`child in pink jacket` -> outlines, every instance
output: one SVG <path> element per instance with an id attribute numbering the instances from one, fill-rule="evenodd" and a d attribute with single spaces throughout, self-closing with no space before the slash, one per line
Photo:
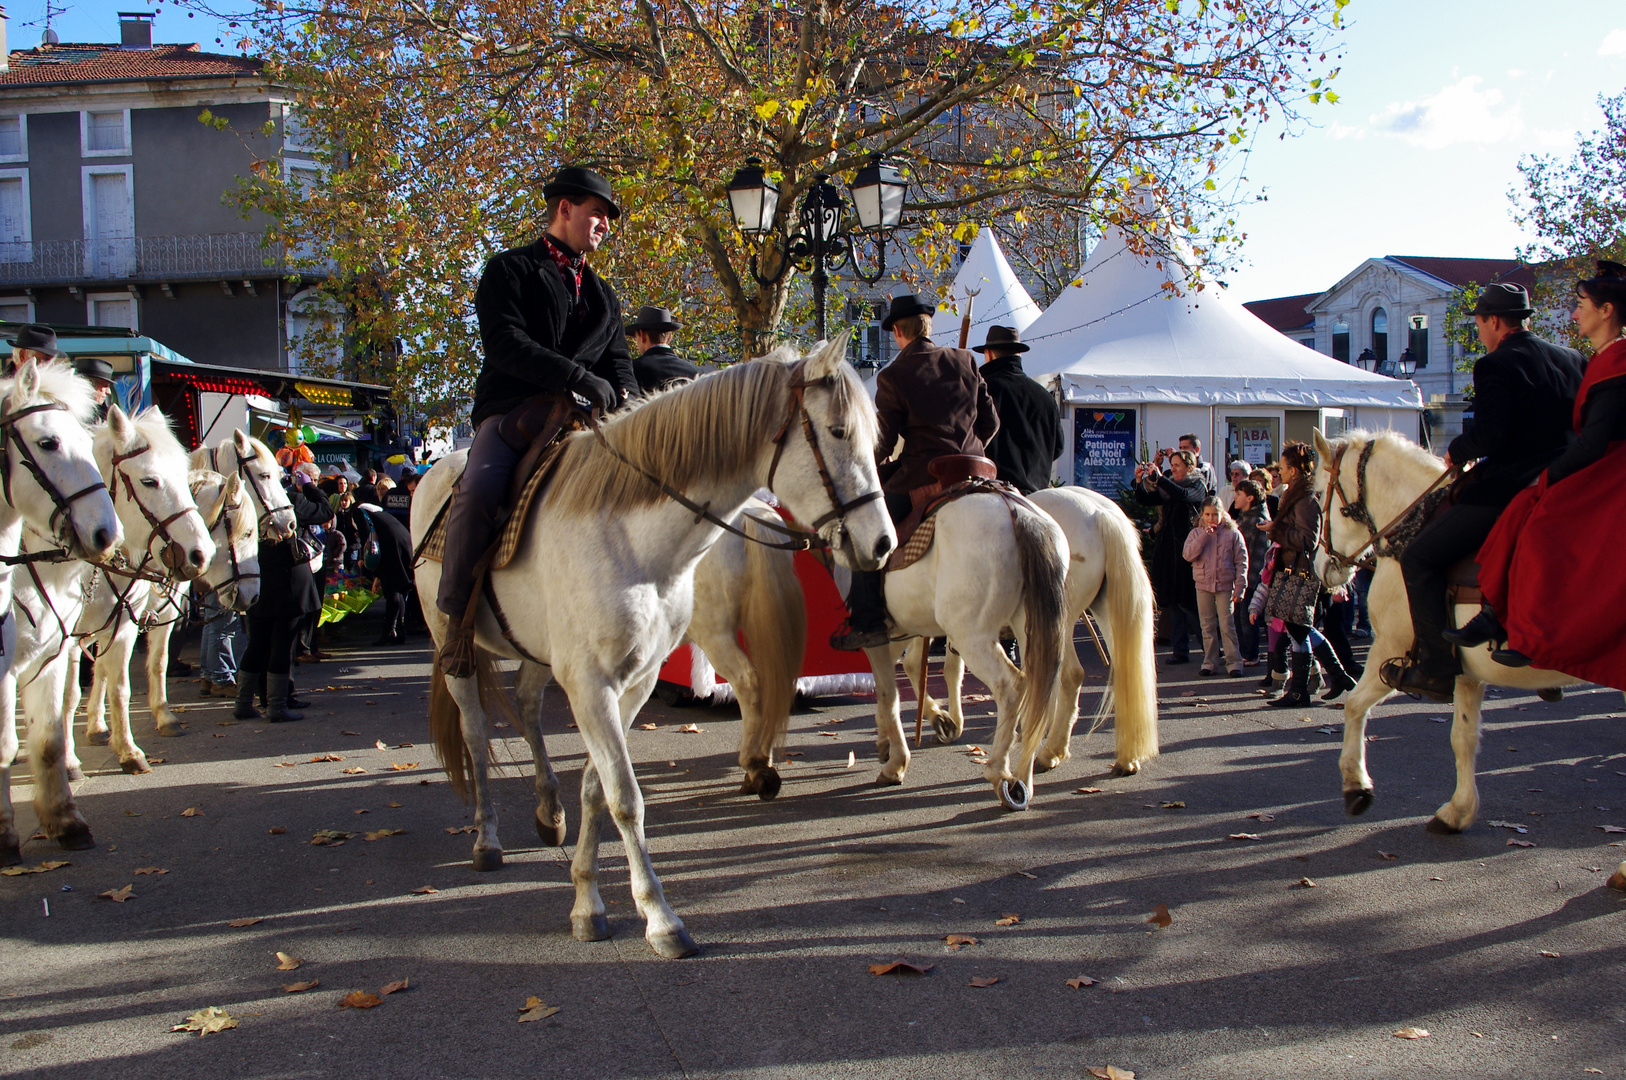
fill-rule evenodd
<path id="1" fill-rule="evenodd" d="M 1233 604 L 1240 601 L 1246 591 L 1248 576 L 1248 554 L 1245 541 L 1217 497 L 1210 496 L 1202 503 L 1199 521 L 1186 538 L 1182 555 L 1192 563 L 1204 646 L 1204 658 L 1200 675 L 1213 676 L 1220 666 L 1222 640 L 1229 677 L 1242 677 L 1243 669 L 1233 618 Z"/>

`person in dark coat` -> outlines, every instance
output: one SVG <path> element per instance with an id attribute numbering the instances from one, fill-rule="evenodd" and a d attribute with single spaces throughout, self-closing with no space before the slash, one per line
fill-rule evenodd
<path id="1" fill-rule="evenodd" d="M 1520 286 L 1496 282 L 1482 291 L 1473 310 L 1480 340 L 1488 352 L 1474 367 L 1474 416 L 1472 424 L 1450 444 L 1445 459 L 1447 467 L 1477 462 L 1466 474 L 1457 501 L 1422 530 L 1400 557 L 1416 639 L 1411 657 L 1385 662 L 1379 672 L 1385 683 L 1395 689 L 1450 703 L 1460 668 L 1454 649 L 1443 637 L 1449 618 L 1446 595 L 1448 570 L 1457 561 L 1475 555 L 1510 501 L 1566 450 L 1575 398 L 1584 375 L 1584 362 L 1577 351 L 1542 340 L 1527 329 L 1532 312 L 1527 292 Z"/>
<path id="2" fill-rule="evenodd" d="M 634 373 L 640 389 L 646 393 L 657 391 L 673 380 L 698 377 L 702 372 L 698 366 L 681 358 L 670 344 L 675 334 L 682 326 L 667 308 L 646 305 L 640 308 L 636 319 L 625 328 L 639 348 L 639 355 L 632 360 Z"/>
<path id="3" fill-rule="evenodd" d="M 1055 461 L 1065 449 L 1060 409 L 1052 395 L 1023 371 L 1020 354 L 1029 350 L 1014 327 L 991 326 L 983 345 L 971 349 L 986 354 L 980 371 L 999 420 L 997 434 L 987 441 L 986 454 L 998 467 L 998 478 L 1015 486 L 1024 496 L 1050 486 Z"/>
<path id="4" fill-rule="evenodd" d="M 1170 472 L 1164 473 L 1152 462 L 1136 465 L 1134 493 L 1137 502 L 1162 508 L 1161 523 L 1154 542 L 1151 570 L 1152 582 L 1170 644 L 1172 665 L 1188 663 L 1191 633 L 1200 631 L 1195 584 L 1191 565 L 1182 555 L 1185 542 L 1208 491 L 1203 477 L 1196 471 L 1194 455 L 1184 450 L 1175 450 L 1170 458 Z"/>
<path id="5" fill-rule="evenodd" d="M 895 523 L 904 520 L 912 508 L 912 490 L 934 483 L 928 464 L 939 456 L 959 454 L 980 455 L 999 427 L 999 418 L 971 351 L 938 347 L 930 340 L 931 318 L 937 308 L 913 293 L 893 297 L 881 328 L 892 331 L 899 353 L 877 376 L 876 404 L 880 429 L 877 453 L 887 509 Z M 889 639 L 883 590 L 884 571 L 854 571 L 847 599 L 849 624 L 831 636 L 830 645 L 837 650 L 857 650 L 884 645 Z M 887 461 L 901 438 L 904 448 L 896 461 Z"/>
<path id="6" fill-rule="evenodd" d="M 437 662 L 448 676 L 468 677 L 474 673 L 471 635 L 461 622 L 472 594 L 474 565 L 494 540 L 497 514 L 505 499 L 513 469 L 527 448 L 520 433 L 503 434 L 500 423 L 506 415 L 539 394 L 572 393 L 606 414 L 640 391 L 628 353 L 619 300 L 585 259 L 608 237 L 611 221 L 621 216 L 608 181 L 592 170 L 567 166 L 543 188 L 549 221 L 546 233 L 532 245 L 499 253 L 485 265 L 474 300 L 486 360 L 476 382 L 471 418 L 476 434 L 446 520 L 446 542 L 436 606 L 452 618 Z"/>
<path id="7" fill-rule="evenodd" d="M 404 635 L 408 596 L 414 587 L 412 568 L 413 547 L 409 530 L 392 514 L 385 512 L 368 512 L 379 551 L 378 565 L 374 570 L 374 589 L 382 594 L 386 601 L 386 618 L 385 629 L 375 644 L 382 645 L 402 644 L 405 640 Z"/>
<path id="8" fill-rule="evenodd" d="M 309 566 L 309 556 L 300 539 L 306 529 L 331 521 L 335 514 L 332 508 L 315 484 L 291 487 L 288 492 L 298 528 L 293 539 L 275 542 L 261 540 L 259 551 L 261 594 L 248 613 L 248 638 L 238 675 L 238 692 L 234 717 L 253 720 L 261 715 L 252 702 L 264 675 L 267 681 L 267 719 L 274 722 L 304 719 L 303 715 L 287 708 L 291 691 L 290 674 L 298 631 L 307 617 L 321 609 L 322 598 Z"/>

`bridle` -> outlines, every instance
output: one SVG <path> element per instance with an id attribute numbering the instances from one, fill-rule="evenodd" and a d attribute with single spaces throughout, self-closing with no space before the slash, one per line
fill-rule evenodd
<path id="1" fill-rule="evenodd" d="M 1339 446 L 1328 470 L 1328 510 L 1322 517 L 1318 547 L 1325 553 L 1332 568 L 1340 572 L 1360 568 L 1373 569 L 1377 559 L 1394 554 L 1386 540 L 1432 495 L 1458 474 L 1455 468 L 1449 469 L 1428 486 L 1415 500 L 1382 528 L 1378 528 L 1366 504 L 1366 477 L 1367 467 L 1376 445 L 1376 439 L 1368 439 L 1362 449 L 1356 467 L 1357 490 L 1354 501 L 1348 498 L 1341 484 L 1341 465 L 1348 448 L 1347 442 Z M 1334 499 L 1338 502 L 1341 515 L 1362 525 L 1368 530 L 1369 538 L 1353 554 L 1345 555 L 1334 549 L 1331 537 L 1331 510 Z"/>
<path id="2" fill-rule="evenodd" d="M 141 563 L 134 568 L 133 573 L 159 583 L 169 581 L 169 575 L 157 575 L 145 569 L 153 557 L 153 544 L 155 540 L 163 541 L 158 560 L 173 574 L 178 575 L 186 562 L 185 547 L 170 534 L 169 526 L 190 513 L 198 513 L 195 506 L 183 507 L 162 520 L 137 496 L 134 482 L 128 472 L 122 468 L 123 464 L 150 452 L 153 446 L 149 443 L 128 452 L 114 455 L 111 460 L 114 485 L 110 493 L 116 505 L 119 495 L 119 484 L 121 480 L 127 498 L 136 508 L 152 528 Z"/>
<path id="3" fill-rule="evenodd" d="M 52 541 L 61 546 L 59 551 L 0 557 L 0 561 L 11 563 L 43 561 L 60 561 L 71 558 L 72 542 L 63 539 L 63 529 L 71 529 L 71 511 L 73 503 L 83 498 L 108 489 L 99 476 L 95 483 L 65 497 L 45 472 L 27 442 L 17 429 L 17 422 L 30 415 L 48 411 L 71 411 L 59 402 L 44 402 L 0 415 L 0 481 L 7 505 L 15 507 L 12 489 L 12 447 L 16 448 L 20 465 L 31 473 L 36 483 L 57 506 L 50 519 Z"/>
<path id="4" fill-rule="evenodd" d="M 292 514 L 292 506 L 280 507 L 273 507 L 267 494 L 257 478 L 246 466 L 257 460 L 257 456 L 245 457 L 233 450 L 237 463 L 236 474 L 249 486 L 261 508 L 256 525 L 260 533 L 263 537 L 268 524 L 275 515 L 281 513 L 285 510 Z M 217 453 L 222 447 L 208 447 L 208 451 L 211 469 L 219 472 Z"/>
<path id="5" fill-rule="evenodd" d="M 247 572 L 243 570 L 235 551 L 235 541 L 232 535 L 232 517 L 243 508 L 240 494 L 227 499 L 223 499 L 219 513 L 215 515 L 213 520 L 205 519 L 205 523 L 212 534 L 221 523 L 225 523 L 224 543 L 231 565 L 231 575 L 217 585 L 211 586 L 208 591 L 216 592 L 224 606 L 236 609 L 236 602 L 240 595 L 239 583 L 248 579 L 260 579 L 261 575 L 257 572 Z M 229 588 L 231 600 L 226 600 Z"/>

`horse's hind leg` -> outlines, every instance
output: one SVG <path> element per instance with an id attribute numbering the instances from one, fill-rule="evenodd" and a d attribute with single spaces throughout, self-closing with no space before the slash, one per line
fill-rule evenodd
<path id="1" fill-rule="evenodd" d="M 475 871 L 495 871 L 503 865 L 502 847 L 497 835 L 497 815 L 491 793 L 489 777 L 489 740 L 486 715 L 482 707 L 476 678 L 446 678 L 447 689 L 459 707 L 461 736 L 469 756 L 468 780 L 475 811 L 476 834 L 473 849 L 472 866 Z"/>
<path id="2" fill-rule="evenodd" d="M 1451 742 L 1456 762 L 1457 783 L 1452 799 L 1440 807 L 1426 827 L 1430 832 L 1452 834 L 1466 829 L 1476 818 L 1479 805 L 1476 777 L 1476 763 L 1480 740 L 1480 723 L 1484 684 L 1470 677 L 1458 677 L 1454 697 L 1454 719 L 1451 736 Z"/>
<path id="3" fill-rule="evenodd" d="M 552 677 L 551 667 L 523 661 L 515 684 L 519 715 L 523 734 L 531 748 L 535 765 L 535 788 L 538 802 L 534 817 L 541 842 L 549 846 L 563 846 L 566 839 L 566 816 L 559 794 L 559 782 L 546 751 L 540 728 L 544 692 Z"/>
<path id="4" fill-rule="evenodd" d="M 738 762 L 745 775 L 740 789 L 742 794 L 755 794 L 765 801 L 773 799 L 781 789 L 781 779 L 772 762 L 775 728 L 762 713 L 762 699 L 757 669 L 747 654 L 740 648 L 734 626 L 727 627 L 725 632 L 704 632 L 700 626 L 691 624 L 691 640 L 703 651 L 715 670 L 733 687 L 741 714 L 742 728 Z"/>
<path id="5" fill-rule="evenodd" d="M 153 627 L 147 634 L 147 652 L 146 665 L 149 705 L 154 717 L 157 733 L 161 736 L 177 736 L 181 734 L 180 722 L 169 706 L 167 698 L 167 673 L 169 662 L 169 646 L 174 624 L 164 623 Z"/>
<path id="6" fill-rule="evenodd" d="M 875 782 L 882 785 L 902 785 L 911 756 L 901 719 L 900 702 L 896 680 L 896 668 L 900 647 L 895 644 L 866 650 L 875 679 L 876 692 L 877 756 L 883 767 Z"/>
<path id="7" fill-rule="evenodd" d="M 1061 669 L 1057 700 L 1052 707 L 1055 711 L 1049 735 L 1035 762 L 1036 772 L 1047 772 L 1070 758 L 1070 738 L 1077 721 L 1079 695 L 1085 676 L 1085 671 L 1078 657 L 1076 648 L 1069 639 L 1061 652 Z M 1110 697 L 1110 680 L 1103 692 L 1103 707 L 1107 705 Z"/>

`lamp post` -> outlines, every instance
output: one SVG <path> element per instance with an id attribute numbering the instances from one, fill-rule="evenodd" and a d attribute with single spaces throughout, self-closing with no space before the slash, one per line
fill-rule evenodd
<path id="1" fill-rule="evenodd" d="M 1415 355 L 1408 349 L 1402 353 L 1398 361 L 1399 378 L 1410 379 L 1414 374 L 1416 367 Z"/>
<path id="2" fill-rule="evenodd" d="M 763 276 L 759 271 L 756 251 L 751 256 L 751 274 L 760 285 L 769 286 L 783 279 L 792 265 L 810 276 L 813 288 L 817 334 L 827 339 L 825 300 L 829 271 L 850 263 L 854 277 L 871 285 L 885 274 L 885 239 L 901 223 L 907 181 L 877 154 L 859 171 L 850 187 L 858 228 L 843 228 L 844 201 L 827 174 L 817 174 L 797 213 L 797 230 L 784 239 L 783 254 L 777 275 Z M 728 184 L 728 196 L 736 227 L 753 242 L 760 243 L 773 231 L 780 197 L 779 187 L 767 175 L 758 158 L 749 158 Z M 858 268 L 854 244 L 855 234 L 867 235 L 878 245 L 877 271 L 871 275 Z"/>

